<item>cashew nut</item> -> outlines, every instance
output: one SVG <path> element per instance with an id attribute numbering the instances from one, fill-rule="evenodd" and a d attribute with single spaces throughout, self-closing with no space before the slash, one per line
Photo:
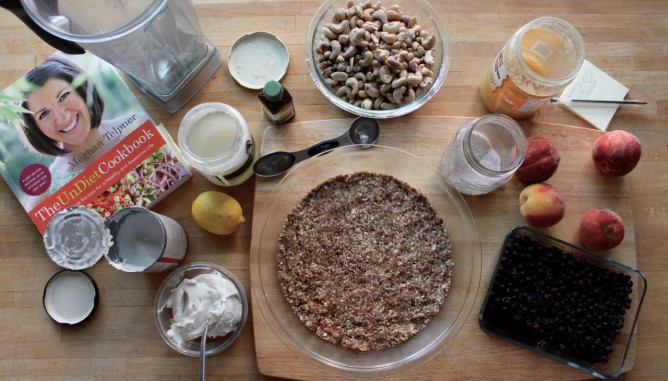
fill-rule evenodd
<path id="1" fill-rule="evenodd" d="M 365 51 L 364 54 L 364 58 L 359 61 L 358 62 L 359 65 L 363 67 L 366 67 L 370 65 L 373 59 L 374 54 L 370 51 Z"/>
<path id="2" fill-rule="evenodd" d="M 397 21 L 393 21 L 387 23 L 383 25 L 382 30 L 386 32 L 395 34 L 398 33 L 401 26 L 401 23 Z"/>
<path id="3" fill-rule="evenodd" d="M 347 25 L 347 22 L 343 21 L 338 24 L 329 23 L 325 25 L 333 32 L 337 34 L 339 34 L 343 33 Z"/>
<path id="4" fill-rule="evenodd" d="M 353 77 L 346 79 L 345 85 L 351 89 L 351 94 L 353 95 L 357 95 L 359 88 L 359 83 L 357 79 Z"/>
<path id="5" fill-rule="evenodd" d="M 389 44 L 392 44 L 397 41 L 397 35 L 386 32 L 381 32 L 381 39 L 385 42 Z"/>
<path id="6" fill-rule="evenodd" d="M 338 40 L 332 40 L 330 44 L 331 49 L 330 54 L 328 59 L 331 61 L 335 61 L 338 57 L 341 52 L 342 47 Z"/>
<path id="7" fill-rule="evenodd" d="M 338 71 L 331 74 L 331 78 L 339 82 L 345 82 L 348 78 L 348 74 L 344 72 L 340 71 Z"/>
<path id="8" fill-rule="evenodd" d="M 327 27 L 323 27 L 322 30 L 324 35 L 331 40 L 336 39 L 337 37 L 337 36 L 332 30 Z"/>
<path id="9" fill-rule="evenodd" d="M 390 10 L 386 12 L 387 16 L 387 20 L 390 21 L 400 21 L 402 18 L 402 14 L 396 10 Z"/>
<path id="10" fill-rule="evenodd" d="M 354 56 L 357 52 L 357 47 L 353 45 L 349 45 L 346 49 L 344 53 L 341 55 L 346 59 L 348 59 Z"/>

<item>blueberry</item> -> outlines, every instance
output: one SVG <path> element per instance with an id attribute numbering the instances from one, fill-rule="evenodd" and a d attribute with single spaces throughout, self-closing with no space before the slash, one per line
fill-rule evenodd
<path id="1" fill-rule="evenodd" d="M 623 327 L 625 313 L 631 306 L 629 295 L 632 291 L 633 283 L 628 275 L 597 267 L 555 247 L 547 247 L 525 235 L 515 233 L 509 240 L 506 249 L 502 254 L 495 281 L 490 291 L 493 295 L 485 310 L 485 318 L 489 324 L 516 337 L 521 337 L 525 342 L 545 351 L 558 351 L 563 354 L 590 363 L 606 363 L 612 350 L 614 338 Z"/>

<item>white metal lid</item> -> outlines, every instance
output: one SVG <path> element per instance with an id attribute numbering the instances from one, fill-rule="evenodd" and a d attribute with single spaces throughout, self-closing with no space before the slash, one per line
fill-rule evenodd
<path id="1" fill-rule="evenodd" d="M 286 73 L 289 61 L 289 54 L 286 45 L 276 36 L 267 32 L 253 32 L 242 36 L 234 42 L 230 50 L 228 57 L 227 63 L 229 71 L 232 76 L 240 85 L 250 89 L 261 89 L 265 83 L 272 80 L 280 81 Z"/>
<path id="2" fill-rule="evenodd" d="M 73 325 L 84 321 L 94 312 L 99 298 L 97 286 L 92 278 L 86 273 L 82 271 L 62 270 L 50 278 L 45 287 L 43 297 L 43 305 L 48 315 L 55 321 L 62 324 L 68 324 Z"/>

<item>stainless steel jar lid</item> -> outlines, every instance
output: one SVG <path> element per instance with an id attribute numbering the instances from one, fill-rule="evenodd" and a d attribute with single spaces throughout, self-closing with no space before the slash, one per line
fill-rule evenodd
<path id="1" fill-rule="evenodd" d="M 50 258 L 61 267 L 72 270 L 81 270 L 92 266 L 107 252 L 112 243 L 103 219 L 97 212 L 82 206 L 74 206 L 66 209 L 55 214 L 46 227 L 43 239 L 46 250 Z"/>

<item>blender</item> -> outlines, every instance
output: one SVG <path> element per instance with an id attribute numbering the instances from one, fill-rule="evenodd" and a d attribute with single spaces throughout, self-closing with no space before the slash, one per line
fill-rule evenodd
<path id="1" fill-rule="evenodd" d="M 0 6 L 10 10 L 45 41 L 63 52 L 72 54 L 81 53 L 85 50 L 103 59 L 122 71 L 130 81 L 152 100 L 169 112 L 176 112 L 201 89 L 222 63 L 222 57 L 217 49 L 203 34 L 193 4 L 189 0 L 0 0 Z"/>

